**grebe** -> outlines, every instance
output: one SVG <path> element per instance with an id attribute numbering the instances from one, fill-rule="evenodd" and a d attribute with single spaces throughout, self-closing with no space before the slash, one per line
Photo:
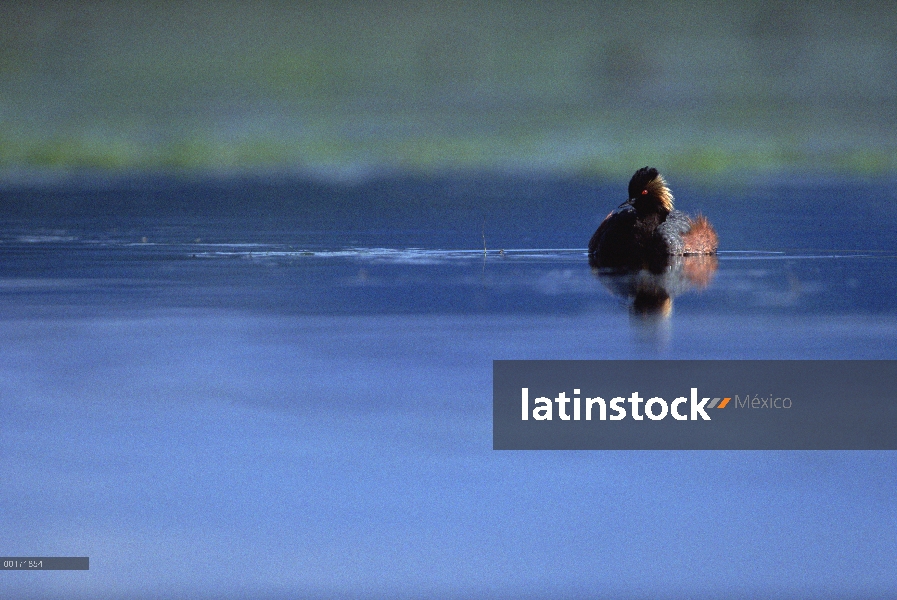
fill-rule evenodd
<path id="1" fill-rule="evenodd" d="M 646 264 L 665 260 L 667 256 L 715 254 L 718 246 L 717 234 L 706 218 L 700 215 L 694 219 L 673 208 L 673 196 L 662 175 L 655 168 L 645 167 L 636 171 L 629 183 L 627 201 L 619 206 L 624 210 L 612 211 L 602 222 L 590 240 L 588 247 L 590 261 L 597 266 L 620 267 L 640 267 Z"/>

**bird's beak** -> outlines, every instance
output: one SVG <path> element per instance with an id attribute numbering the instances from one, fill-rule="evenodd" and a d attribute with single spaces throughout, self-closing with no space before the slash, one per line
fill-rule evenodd
<path id="1" fill-rule="evenodd" d="M 625 206 L 629 205 L 633 205 L 634 199 L 635 198 L 631 198 L 629 199 L 620 205 L 619 204 L 618 208 L 622 208 Z"/>

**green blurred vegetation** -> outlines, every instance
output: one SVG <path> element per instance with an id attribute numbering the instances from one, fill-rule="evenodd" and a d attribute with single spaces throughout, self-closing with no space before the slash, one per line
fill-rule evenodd
<path id="1" fill-rule="evenodd" d="M 599 175 L 625 174 L 644 163 L 694 175 L 802 170 L 872 174 L 897 172 L 897 7 L 893 2 L 830 3 L 752 2 L 438 2 L 270 2 L 24 2 L 0 3 L 0 169 L 304 169 L 341 171 L 359 169 L 536 169 Z"/>

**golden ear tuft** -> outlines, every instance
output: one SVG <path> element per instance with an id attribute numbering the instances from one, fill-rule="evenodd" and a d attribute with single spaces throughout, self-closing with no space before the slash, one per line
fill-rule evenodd
<path id="1" fill-rule="evenodd" d="M 672 211 L 673 207 L 674 197 L 663 176 L 658 173 L 656 177 L 650 181 L 646 187 L 646 191 L 650 193 L 660 201 L 662 207 L 668 211 Z"/>

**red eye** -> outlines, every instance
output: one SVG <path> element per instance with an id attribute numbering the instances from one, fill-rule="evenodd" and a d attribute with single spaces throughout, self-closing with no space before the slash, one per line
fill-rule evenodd
<path id="1" fill-rule="evenodd" d="M 647 190 L 643 190 L 641 193 L 642 195 L 646 195 L 648 193 Z"/>

